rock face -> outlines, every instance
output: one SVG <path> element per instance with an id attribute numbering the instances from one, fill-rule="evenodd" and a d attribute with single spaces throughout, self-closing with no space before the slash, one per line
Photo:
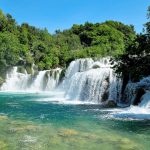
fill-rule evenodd
<path id="1" fill-rule="evenodd" d="M 146 93 L 145 90 L 146 89 L 140 88 L 138 90 L 137 88 L 136 95 L 136 96 L 134 100 L 133 101 L 133 105 L 137 105 L 141 103 L 141 99 L 144 94 Z"/>

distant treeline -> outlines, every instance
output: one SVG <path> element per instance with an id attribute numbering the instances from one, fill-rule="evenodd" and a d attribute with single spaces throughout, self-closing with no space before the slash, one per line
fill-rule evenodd
<path id="1" fill-rule="evenodd" d="M 77 58 L 94 57 L 113 56 L 117 57 L 123 54 L 126 54 L 130 47 L 133 47 L 133 43 L 136 41 L 137 37 L 133 26 L 124 24 L 120 22 L 114 21 L 107 21 L 103 23 L 95 23 L 95 24 L 87 22 L 83 25 L 79 25 L 75 24 L 69 29 L 64 31 L 56 30 L 55 34 L 50 34 L 47 29 L 40 29 L 25 23 L 18 25 L 13 17 L 9 14 L 5 14 L 0 10 L 0 71 L 5 70 L 8 68 L 16 65 L 21 66 L 31 66 L 33 63 L 38 66 L 38 69 L 41 70 L 53 68 L 60 66 L 64 67 L 68 65 L 69 62 Z M 143 34 L 143 36 L 139 38 L 145 38 Z"/>

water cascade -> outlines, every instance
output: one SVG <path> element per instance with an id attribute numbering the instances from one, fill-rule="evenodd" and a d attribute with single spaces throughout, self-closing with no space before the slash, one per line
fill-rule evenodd
<path id="1" fill-rule="evenodd" d="M 124 103 L 126 101 L 127 104 L 128 102 L 129 107 L 122 109 L 120 109 L 115 112 L 112 110 L 113 112 L 111 113 L 112 117 L 122 119 L 122 118 L 127 119 L 139 119 L 141 120 L 146 119 L 150 119 L 150 77 L 145 77 L 140 81 L 135 83 L 129 82 L 127 85 L 123 95 L 123 99 L 122 103 Z"/>
<path id="2" fill-rule="evenodd" d="M 58 68 L 50 70 L 39 71 L 39 72 L 35 69 L 32 70 L 32 74 L 28 74 L 26 70 L 19 74 L 18 67 L 13 67 L 6 75 L 6 80 L 1 87 L 1 91 L 24 92 L 48 92 L 51 96 L 47 98 L 41 100 L 44 101 L 50 101 L 63 103 L 76 104 L 85 103 L 108 104 L 111 100 L 111 102 L 115 102 L 120 106 L 128 106 L 130 107 L 119 109 L 109 109 L 111 110 L 106 109 L 106 111 L 110 111 L 110 116 L 114 118 L 125 119 L 150 119 L 150 77 L 143 78 L 141 81 L 134 83 L 130 81 L 125 88 L 123 95 L 121 95 L 122 87 L 122 80 L 116 76 L 113 69 L 110 63 L 110 58 L 104 58 L 93 60 L 95 59 L 87 58 L 85 59 L 79 59 L 72 61 L 64 73 L 62 69 Z M 62 74 L 64 76 L 62 79 Z"/>
<path id="3" fill-rule="evenodd" d="M 17 71 L 17 67 L 13 67 L 11 71 L 7 73 L 6 77 L 6 81 L 3 85 L 2 84 L 1 91 L 5 91 L 24 92 L 33 92 L 48 91 L 52 90 L 58 85 L 60 73 L 61 73 L 61 69 L 59 68 L 50 70 L 40 71 L 32 75 L 30 74 L 24 73 L 20 73 Z"/>
<path id="4" fill-rule="evenodd" d="M 149 108 L 150 86 L 150 77 L 144 78 L 139 82 L 135 83 L 129 82 L 126 87 L 123 95 L 121 95 L 122 81 L 118 78 L 114 72 L 110 63 L 110 58 L 103 58 L 94 60 L 90 58 L 84 59 L 78 59 L 71 62 L 66 71 L 63 79 L 61 83 L 59 83 L 62 69 L 58 68 L 50 70 L 46 70 L 37 72 L 38 71 L 31 71 L 35 74 L 29 74 L 25 70 L 23 74 L 18 72 L 18 67 L 14 67 L 7 73 L 6 77 L 6 81 L 1 87 L 1 91 L 25 92 L 39 92 L 46 91 L 50 92 L 55 90 L 63 92 L 63 98 L 67 100 L 84 102 L 101 103 L 110 100 L 114 101 L 118 103 L 127 103 L 128 105 L 136 103 L 140 107 L 144 107 Z M 142 91 L 143 92 L 140 96 L 140 98 L 138 94 Z"/>
<path id="5" fill-rule="evenodd" d="M 65 78 L 61 86 L 61 88 L 65 89 L 65 94 L 67 99 L 74 100 L 78 100 L 91 102 L 96 103 L 100 103 L 107 100 L 119 101 L 120 97 L 121 86 L 122 84 L 121 80 L 117 78 L 113 70 L 110 65 L 109 58 L 105 58 L 97 60 L 93 60 L 89 58 L 86 59 L 79 59 L 72 62 L 71 63 L 66 72 Z"/>
<path id="6" fill-rule="evenodd" d="M 129 82 L 126 87 L 123 95 L 123 101 L 127 102 L 125 103 L 133 104 L 135 103 L 137 97 L 139 97 L 139 104 L 143 99 L 142 100 L 142 95 L 144 95 L 146 93 L 148 92 L 146 91 L 150 91 L 150 77 L 146 77 L 144 78 L 138 82 L 132 83 L 134 82 Z M 138 96 L 139 91 L 143 91 L 141 90 L 145 91 L 143 93 L 139 95 Z M 138 102 L 137 103 L 138 105 Z"/>
<path id="7" fill-rule="evenodd" d="M 99 103 L 103 102 L 107 100 L 112 100 L 118 102 L 120 99 L 121 87 L 122 83 L 121 80 L 116 77 L 116 75 L 111 67 L 110 63 L 109 58 L 105 58 L 94 60 L 90 58 L 85 58 L 87 59 L 78 59 L 74 61 L 72 61 L 66 71 L 65 76 L 62 81 L 62 83 L 58 86 L 57 86 L 58 84 L 60 79 L 61 69 L 57 68 L 58 69 L 46 70 L 37 72 L 35 71 L 31 71 L 35 73 L 33 74 L 27 74 L 26 70 L 24 73 L 19 73 L 17 67 L 15 67 L 10 71 L 7 73 L 6 78 L 6 82 L 2 85 L 1 90 L 4 91 L 13 91 L 17 92 L 20 91 L 31 92 L 50 91 L 55 89 L 56 88 L 64 92 L 65 94 L 65 98 L 71 100 L 85 101 L 88 102 Z"/>

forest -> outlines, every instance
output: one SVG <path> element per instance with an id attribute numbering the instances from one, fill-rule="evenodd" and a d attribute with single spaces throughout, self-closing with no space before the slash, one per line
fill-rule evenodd
<path id="1" fill-rule="evenodd" d="M 54 34 L 50 34 L 46 28 L 42 29 L 37 28 L 26 23 L 22 23 L 21 25 L 18 25 L 15 19 L 9 14 L 4 14 L 2 10 L 0 10 L 0 66 L 1 74 L 8 70 L 11 67 L 16 66 L 22 66 L 26 67 L 28 73 L 32 74 L 31 66 L 34 64 L 38 67 L 38 70 L 44 70 L 59 67 L 66 67 L 73 60 L 79 58 L 84 58 L 89 57 L 94 58 L 101 57 L 110 56 L 114 59 L 112 60 L 117 62 L 116 68 L 116 72 L 120 75 L 127 78 L 131 77 L 131 80 L 136 81 L 145 76 L 149 75 L 150 73 L 149 69 L 150 65 L 150 12 L 150 8 L 149 6 L 147 16 L 149 21 L 144 25 L 144 29 L 143 33 L 137 34 L 136 33 L 133 25 L 126 25 L 120 22 L 110 20 L 102 23 L 93 23 L 87 22 L 84 24 L 79 25 L 75 24 L 69 29 L 61 31 L 57 29 Z"/>

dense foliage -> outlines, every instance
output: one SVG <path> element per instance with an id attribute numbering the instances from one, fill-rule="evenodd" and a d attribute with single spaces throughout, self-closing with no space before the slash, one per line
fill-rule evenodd
<path id="1" fill-rule="evenodd" d="M 124 53 L 124 52 L 131 44 L 134 40 L 136 36 L 133 26 L 125 25 L 119 22 L 113 21 L 107 21 L 103 23 L 95 23 L 95 24 L 87 22 L 83 25 L 73 25 L 71 29 L 65 30 L 63 31 L 57 30 L 55 34 L 52 35 L 48 33 L 47 29 L 40 29 L 25 23 L 19 26 L 10 14 L 5 15 L 1 10 L 0 13 L 0 69 L 5 70 L 8 68 L 16 65 L 28 67 L 31 67 L 33 63 L 38 66 L 39 71 L 40 70 L 54 68 L 58 66 L 66 66 L 72 60 L 77 58 L 92 57 L 112 56 L 117 56 Z"/>
<path id="2" fill-rule="evenodd" d="M 116 57 L 115 61 L 119 62 L 118 63 L 116 67 L 116 71 L 123 76 L 123 78 L 129 79 L 133 81 L 137 81 L 143 77 L 148 76 L 150 75 L 150 8 L 149 6 L 147 15 L 148 17 L 148 21 L 145 25 L 145 31 L 137 36 L 137 37 L 125 51 L 123 54 Z"/>

